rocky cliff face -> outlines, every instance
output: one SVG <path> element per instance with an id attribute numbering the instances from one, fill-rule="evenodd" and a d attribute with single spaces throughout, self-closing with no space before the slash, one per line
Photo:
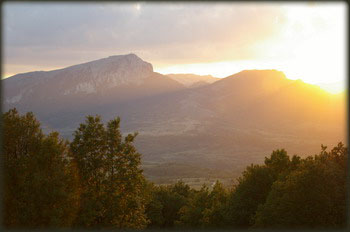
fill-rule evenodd
<path id="1" fill-rule="evenodd" d="M 152 65 L 144 61 L 134 54 L 113 56 L 106 58 L 52 71 L 43 71 L 20 74 L 10 77 L 2 81 L 4 92 L 4 106 L 5 110 L 14 107 L 27 111 L 52 111 L 54 107 L 69 109 L 69 105 L 76 104 L 83 108 L 85 104 L 95 104 L 112 101 L 124 100 L 138 96 L 157 94 L 161 92 L 182 88 L 181 84 L 153 71 Z"/>
<path id="2" fill-rule="evenodd" d="M 118 86 L 134 84 L 139 85 L 143 83 L 145 79 L 153 74 L 153 66 L 149 63 L 145 62 L 133 54 L 114 56 L 57 70 L 45 72 L 34 72 L 16 75 L 7 79 L 3 82 L 5 93 L 5 103 L 10 104 L 19 102 L 25 98 L 29 98 L 42 89 L 49 89 L 52 95 L 55 94 L 61 95 L 80 94 L 80 93 L 87 94 L 99 92 Z"/>

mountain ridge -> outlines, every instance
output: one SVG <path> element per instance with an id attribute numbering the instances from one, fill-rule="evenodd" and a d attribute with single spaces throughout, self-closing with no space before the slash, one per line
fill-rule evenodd
<path id="1" fill-rule="evenodd" d="M 205 85 L 189 88 L 165 75 L 154 72 L 143 60 L 135 62 L 141 69 L 136 68 L 126 59 L 121 67 L 112 63 L 124 56 L 120 56 L 108 61 L 100 73 L 104 85 L 95 92 L 89 92 L 89 87 L 85 85 L 85 91 L 63 95 L 65 90 L 74 89 L 92 76 L 89 65 L 82 65 L 77 75 L 73 72 L 54 73 L 57 78 L 50 78 L 38 83 L 22 75 L 21 81 L 2 80 L 6 100 L 16 97 L 22 91 L 24 96 L 16 101 L 3 101 L 5 110 L 15 107 L 21 112 L 33 111 L 44 127 L 46 132 L 56 130 L 69 139 L 86 115 L 101 115 L 105 121 L 118 116 L 122 117 L 121 128 L 124 133 L 138 131 L 139 135 L 135 143 L 137 148 L 143 155 L 143 161 L 146 166 L 146 175 L 157 178 L 155 169 L 163 165 L 174 165 L 178 167 L 196 166 L 199 170 L 210 169 L 219 176 L 223 173 L 229 172 L 233 168 L 238 172 L 251 163 L 263 162 L 263 158 L 272 150 L 283 147 L 292 153 L 311 153 L 319 151 L 320 144 L 336 145 L 340 141 L 346 141 L 344 128 L 346 111 L 345 98 L 331 95 L 302 82 L 288 79 L 280 70 L 245 70 Z M 121 76 L 133 80 L 142 80 L 142 82 L 128 82 L 113 86 L 104 75 L 117 67 Z M 38 75 L 44 80 L 45 72 L 31 72 L 27 77 Z M 60 78 L 67 81 L 61 86 Z M 125 73 L 119 71 L 122 66 Z M 202 172 L 204 176 L 209 174 Z"/>
<path id="2" fill-rule="evenodd" d="M 170 77 L 170 78 L 179 82 L 189 88 L 192 88 L 202 86 L 204 85 L 213 83 L 221 79 L 219 78 L 217 78 L 210 75 L 199 75 L 187 73 L 182 73 L 184 74 L 166 74 L 166 76 Z"/>

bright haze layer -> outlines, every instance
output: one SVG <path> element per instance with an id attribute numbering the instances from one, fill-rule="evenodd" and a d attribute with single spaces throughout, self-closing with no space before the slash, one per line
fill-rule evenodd
<path id="1" fill-rule="evenodd" d="M 134 2 L 126 3 L 13 3 L 5 2 L 3 6 L 3 68 L 2 79 L 20 73 L 41 70 L 51 70 L 118 54 L 134 53 L 153 64 L 154 70 L 162 74 L 187 73 L 225 77 L 246 69 L 276 69 L 284 72 L 289 79 L 300 79 L 307 83 L 318 85 L 331 93 L 344 91 L 346 84 L 346 14 L 347 8 L 345 3 L 294 3 L 290 2 L 282 3 L 223 3 L 140 3 Z"/>

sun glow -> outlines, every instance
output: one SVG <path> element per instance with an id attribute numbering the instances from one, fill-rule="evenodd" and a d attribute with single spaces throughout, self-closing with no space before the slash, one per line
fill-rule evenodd
<path id="1" fill-rule="evenodd" d="M 245 69 L 276 69 L 284 72 L 289 79 L 302 79 L 305 83 L 315 84 L 332 93 L 337 93 L 345 90 L 346 82 L 346 35 L 346 5 L 341 3 L 331 4 L 323 4 L 319 3 L 307 4 L 288 3 L 283 5 L 281 9 L 283 13 L 283 18 L 276 18 L 274 23 L 279 24 L 281 29 L 273 36 L 267 39 L 261 40 L 256 47 L 256 58 L 248 60 L 233 60 L 202 63 L 185 64 L 162 67 L 155 67 L 156 71 L 166 74 L 171 73 L 192 73 L 202 75 L 212 75 L 216 77 L 226 77 Z"/>

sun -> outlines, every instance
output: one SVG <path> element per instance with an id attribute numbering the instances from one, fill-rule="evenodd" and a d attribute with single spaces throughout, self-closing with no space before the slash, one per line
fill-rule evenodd
<path id="1" fill-rule="evenodd" d="M 279 38 L 280 40 L 280 48 L 282 45 L 290 56 L 286 60 L 283 68 L 287 76 L 291 78 L 299 78 L 308 83 L 316 84 L 324 88 L 328 85 L 327 91 L 333 92 L 338 92 L 345 88 L 346 70 L 346 16 L 346 8 L 341 4 L 330 5 L 326 4 L 310 4 L 306 6 L 302 5 L 289 5 L 285 7 L 286 23 L 285 27 L 290 30 L 282 32 Z"/>

